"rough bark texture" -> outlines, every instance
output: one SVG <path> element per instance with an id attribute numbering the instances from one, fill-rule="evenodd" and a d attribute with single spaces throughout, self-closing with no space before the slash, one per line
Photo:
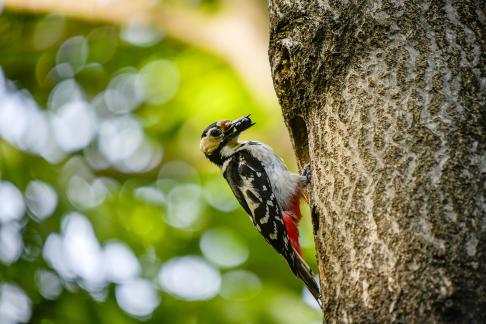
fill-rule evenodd
<path id="1" fill-rule="evenodd" d="M 470 1 L 392 1 L 270 0 L 270 58 L 275 87 L 299 162 L 303 164 L 310 162 L 313 169 L 311 204 L 312 208 L 325 318 L 326 322 L 486 323 L 486 2 L 482 0 Z"/>

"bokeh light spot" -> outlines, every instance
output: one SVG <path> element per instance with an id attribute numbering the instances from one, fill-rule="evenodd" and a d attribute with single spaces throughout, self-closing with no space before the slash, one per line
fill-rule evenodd
<path id="1" fill-rule="evenodd" d="M 69 200 L 72 204 L 78 208 L 83 209 L 88 209 L 93 208 L 97 206 L 102 203 L 108 193 L 108 189 L 104 185 L 103 181 L 96 179 L 91 183 L 84 179 L 84 178 L 77 175 L 73 175 L 70 179 L 68 184 L 67 193 Z"/>
<path id="2" fill-rule="evenodd" d="M 142 79 L 137 73 L 128 71 L 117 75 L 111 80 L 107 90 L 104 93 L 104 99 L 107 107 L 112 113 L 119 114 L 123 114 L 133 111 L 142 102 L 144 95 L 144 85 Z"/>
<path id="3" fill-rule="evenodd" d="M 120 283 L 127 281 L 136 277 L 141 272 L 141 268 L 137 258 L 134 254 L 125 244 L 118 242 L 108 242 L 104 248 L 104 257 L 106 276 L 107 279 L 113 282 Z"/>
<path id="4" fill-rule="evenodd" d="M 65 257 L 65 253 L 63 245 L 63 236 L 52 232 L 47 238 L 44 244 L 43 251 L 43 257 L 46 262 L 54 269 L 65 279 L 73 279 L 75 276 L 73 272 L 70 268 Z"/>
<path id="5" fill-rule="evenodd" d="M 121 37 L 127 42 L 136 46 L 147 47 L 155 44 L 161 39 L 162 35 L 160 32 L 143 22 L 138 19 L 133 19 L 125 26 L 124 26 L 121 32 Z"/>
<path id="6" fill-rule="evenodd" d="M 118 35 L 115 27 L 111 26 L 106 26 L 104 27 L 100 27 L 95 29 L 89 33 L 88 37 L 90 53 L 89 54 L 89 59 L 91 62 L 96 61 L 94 62 L 104 63 L 110 60 L 114 55 L 116 51 L 118 44 Z"/>
<path id="7" fill-rule="evenodd" d="M 223 297 L 227 299 L 240 300 L 247 300 L 252 298 L 256 296 L 261 290 L 261 282 L 257 275 L 251 272 L 243 270 L 236 270 L 224 274 L 222 280 L 222 286 L 220 294 Z"/>
<path id="8" fill-rule="evenodd" d="M 65 29 L 65 21 L 64 17 L 57 15 L 49 15 L 40 20 L 36 25 L 33 36 L 33 41 L 35 49 L 45 49 L 50 47 L 56 44 L 60 40 L 64 33 Z"/>
<path id="9" fill-rule="evenodd" d="M 57 205 L 58 200 L 57 195 L 53 188 L 46 183 L 38 180 L 32 180 L 28 185 L 25 191 L 25 198 L 28 209 L 33 217 L 37 220 L 41 221 L 49 217 L 54 211 Z"/>
<path id="10" fill-rule="evenodd" d="M 216 228 L 206 231 L 202 236 L 200 242 L 200 247 L 202 252 L 207 259 L 221 267 L 234 267 L 239 265 L 246 261 L 250 252 L 247 247 L 231 230 L 223 228 Z"/>
<path id="11" fill-rule="evenodd" d="M 204 185 L 204 195 L 208 203 L 214 208 L 224 212 L 230 212 L 234 210 L 238 207 L 237 201 L 229 188 L 227 183 L 223 177 L 218 177 L 207 181 Z"/>
<path id="12" fill-rule="evenodd" d="M 49 152 L 46 152 L 49 142 L 50 127 L 45 113 L 41 111 L 35 102 L 27 92 L 16 91 L 15 87 L 11 84 L 7 87 L 1 68 L 0 70 L 0 136 L 10 143 L 23 150 L 47 156 Z"/>
<path id="13" fill-rule="evenodd" d="M 156 60 L 147 64 L 141 69 L 140 73 L 144 81 L 146 101 L 152 104 L 161 104 L 165 103 L 174 97 L 179 87 L 179 80 L 180 78 L 178 69 L 175 63 L 167 60 Z"/>
<path id="14" fill-rule="evenodd" d="M 191 165 L 184 161 L 176 160 L 165 163 L 162 167 L 159 174 L 159 179 L 169 180 L 173 180 L 173 184 L 191 183 L 196 184 L 200 184 L 200 177 L 198 171 Z M 174 187 L 172 186 L 160 188 L 163 189 L 171 189 Z"/>
<path id="15" fill-rule="evenodd" d="M 154 187 L 150 186 L 146 186 L 144 187 L 140 187 L 135 189 L 134 192 L 136 198 L 147 203 L 148 203 L 160 206 L 164 206 L 166 202 L 166 198 L 162 192 L 158 189 Z"/>
<path id="16" fill-rule="evenodd" d="M 63 245 L 66 260 L 71 270 L 83 280 L 88 290 L 98 290 L 99 286 L 103 285 L 104 278 L 103 273 L 103 264 L 102 251 L 90 223 L 86 217 L 77 213 L 70 213 L 65 216 L 63 220 L 63 232 L 64 236 Z"/>
<path id="17" fill-rule="evenodd" d="M 0 226 L 0 259 L 4 264 L 9 265 L 15 262 L 20 256 L 22 252 L 23 247 L 23 243 L 22 238 L 20 231 L 20 226 L 15 222 L 11 222 L 4 225 Z"/>
<path id="18" fill-rule="evenodd" d="M 114 164 L 120 170 L 126 173 L 143 172 L 149 171 L 154 168 L 159 164 L 162 159 L 163 152 L 162 147 L 158 145 L 153 143 L 146 138 L 144 138 L 142 142 L 135 151 L 135 152 L 125 159 Z"/>
<path id="19" fill-rule="evenodd" d="M 45 298 L 49 300 L 53 300 L 57 298 L 62 292 L 62 286 L 61 282 L 59 278 L 56 274 L 51 271 L 43 269 L 38 269 L 36 272 L 36 283 L 39 289 L 40 294 Z"/>
<path id="20" fill-rule="evenodd" d="M 125 312 L 136 317 L 148 317 L 155 309 L 159 305 L 160 299 L 154 287 L 149 281 L 139 278 L 122 284 L 117 286 L 115 290 L 116 299 L 119 305 Z"/>
<path id="21" fill-rule="evenodd" d="M 57 71 L 62 78 L 66 78 L 74 76 L 76 72 L 78 72 L 86 62 L 88 55 L 89 51 L 88 44 L 87 40 L 82 36 L 76 36 L 66 40 L 59 48 L 57 53 L 56 60 L 57 64 L 67 67 L 61 71 Z"/>
<path id="22" fill-rule="evenodd" d="M 51 92 L 49 96 L 48 102 L 48 106 L 50 110 L 55 111 L 69 103 L 75 101 L 84 101 L 84 94 L 82 90 L 75 80 L 71 79 L 67 79 L 57 84 Z"/>
<path id="23" fill-rule="evenodd" d="M 133 154 L 134 154 L 141 144 L 143 139 L 143 131 L 141 125 L 135 118 L 128 116 L 123 116 L 121 117 L 108 119 L 103 122 L 100 127 L 98 144 L 100 149 L 100 151 L 107 160 L 113 163 L 129 158 Z"/>
<path id="24" fill-rule="evenodd" d="M 172 226 L 178 228 L 189 228 L 195 223 L 199 216 L 201 207 L 200 196 L 201 198 L 201 189 L 199 186 L 191 184 L 184 184 L 176 187 L 169 192 L 168 199 L 168 203 L 167 222 Z"/>
<path id="25" fill-rule="evenodd" d="M 221 277 L 219 271 L 217 270 L 206 261 L 200 257 L 194 256 L 186 256 L 184 257 L 174 258 L 162 265 L 159 275 L 159 281 L 162 288 L 167 292 L 179 298 L 192 301 L 197 300 L 205 300 L 213 298 L 219 291 L 221 284 Z"/>
<path id="26" fill-rule="evenodd" d="M 100 170 L 107 169 L 110 165 L 109 161 L 102 155 L 97 146 L 97 143 L 93 143 L 87 147 L 84 151 L 84 157 L 86 161 L 92 169 L 96 170 Z"/>
<path id="27" fill-rule="evenodd" d="M 31 301 L 22 289 L 15 285 L 8 283 L 2 283 L 0 286 L 0 323 L 24 323 L 28 322 L 31 316 Z"/>
<path id="28" fill-rule="evenodd" d="M 71 152 L 79 150 L 87 146 L 95 136 L 97 127 L 96 115 L 94 114 L 94 110 L 88 103 L 81 101 L 72 101 L 63 106 L 54 114 L 53 119 L 54 134 L 59 145 L 65 152 Z"/>
<path id="29" fill-rule="evenodd" d="M 10 182 L 6 181 L 0 181 L 0 223 L 4 223 L 15 220 L 19 220 L 23 215 L 25 211 L 25 206 L 22 194 L 18 188 Z"/>

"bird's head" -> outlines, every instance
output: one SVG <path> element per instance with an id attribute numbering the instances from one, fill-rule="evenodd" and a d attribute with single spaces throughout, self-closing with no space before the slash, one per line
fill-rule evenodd
<path id="1" fill-rule="evenodd" d="M 221 150 L 226 146 L 231 147 L 235 147 L 238 143 L 238 138 L 239 134 L 254 125 L 250 118 L 250 115 L 232 121 L 228 120 L 223 120 L 210 124 L 203 132 L 201 137 L 200 146 L 201 150 L 211 161 L 216 162 L 212 159 L 216 158 L 216 155 L 220 157 Z"/>

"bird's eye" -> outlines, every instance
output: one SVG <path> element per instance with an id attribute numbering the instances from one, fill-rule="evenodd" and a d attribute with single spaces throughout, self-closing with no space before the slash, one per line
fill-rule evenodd
<path id="1" fill-rule="evenodd" d="M 217 137 L 221 135 L 221 130 L 219 129 L 214 129 L 210 131 L 210 135 L 214 137 Z"/>

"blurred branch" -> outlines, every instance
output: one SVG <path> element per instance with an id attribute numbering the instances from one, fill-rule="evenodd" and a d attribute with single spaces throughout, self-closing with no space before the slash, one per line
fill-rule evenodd
<path id="1" fill-rule="evenodd" d="M 10 11 L 27 12 L 42 14 L 49 13 L 54 13 L 86 20 L 104 22 L 121 26 L 125 26 L 134 21 L 153 26 L 162 32 L 187 43 L 212 52 L 222 57 L 235 68 L 254 95 L 259 99 L 271 104 L 277 102 L 273 87 L 267 53 L 267 36 L 268 26 L 265 15 L 258 6 L 258 2 L 254 0 L 229 0 L 225 2 L 221 11 L 214 15 L 204 14 L 195 9 L 184 7 L 157 6 L 147 1 L 138 0 L 85 0 L 81 1 L 65 0 L 3 0 L 5 8 Z"/>

